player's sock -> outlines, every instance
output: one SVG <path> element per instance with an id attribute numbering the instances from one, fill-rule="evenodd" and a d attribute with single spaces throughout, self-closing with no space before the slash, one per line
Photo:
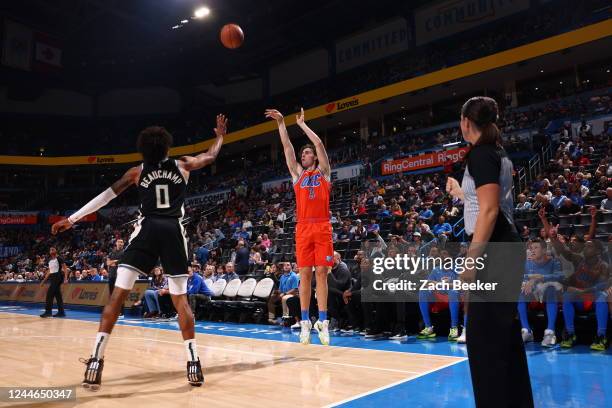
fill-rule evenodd
<path id="1" fill-rule="evenodd" d="M 527 328 L 530 332 L 531 330 L 528 319 L 527 302 L 523 300 L 522 300 L 518 302 L 518 310 L 522 328 Z"/>
<path id="2" fill-rule="evenodd" d="M 307 310 L 301 310 L 301 320 L 309 320 L 309 311 Z"/>
<path id="3" fill-rule="evenodd" d="M 194 339 L 190 339 L 184 341 L 186 351 L 187 361 L 197 361 L 198 359 L 198 355 L 197 351 L 196 340 Z"/>
<path id="4" fill-rule="evenodd" d="M 110 334 L 103 332 L 98 332 L 96 338 L 93 348 L 92 353 L 92 357 L 99 359 L 103 359 L 104 357 L 105 350 Z"/>
<path id="5" fill-rule="evenodd" d="M 327 320 L 327 311 L 319 311 L 319 321 L 323 322 L 323 321 Z"/>

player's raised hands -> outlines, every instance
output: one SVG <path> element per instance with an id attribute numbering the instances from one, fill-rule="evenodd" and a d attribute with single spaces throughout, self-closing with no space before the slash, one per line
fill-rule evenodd
<path id="1" fill-rule="evenodd" d="M 66 218 L 53 224 L 51 228 L 51 234 L 56 235 L 57 233 L 65 231 L 71 228 L 73 224 Z"/>
<path id="2" fill-rule="evenodd" d="M 227 132 L 227 125 L 228 119 L 222 114 L 218 114 L 216 118 L 216 126 L 214 129 L 216 136 L 221 138 L 225 136 Z"/>
<path id="3" fill-rule="evenodd" d="M 305 116 L 303 106 L 300 110 L 300 113 L 296 115 L 296 121 L 297 125 L 302 126 L 305 122 Z"/>
<path id="4" fill-rule="evenodd" d="M 283 117 L 282 113 L 275 109 L 266 109 L 265 112 L 265 117 L 271 119 L 273 119 L 280 123 L 284 120 L 284 115 Z"/>

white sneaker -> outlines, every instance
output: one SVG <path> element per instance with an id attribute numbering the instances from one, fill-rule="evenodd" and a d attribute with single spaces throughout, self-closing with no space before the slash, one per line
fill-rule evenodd
<path id="1" fill-rule="evenodd" d="M 466 343 L 467 329 L 464 327 L 460 336 L 456 339 L 457 343 L 461 344 L 465 344 Z"/>
<path id="2" fill-rule="evenodd" d="M 314 327 L 315 329 L 318 333 L 321 344 L 325 345 L 329 345 L 330 341 L 329 330 L 328 331 L 329 325 L 329 320 L 326 320 L 322 322 L 318 320 L 315 324 Z"/>
<path id="3" fill-rule="evenodd" d="M 290 326 L 291 330 L 300 330 L 301 327 L 300 322 L 296 322 L 296 323 Z"/>
<path id="4" fill-rule="evenodd" d="M 308 320 L 303 320 L 299 322 L 300 326 L 300 343 L 306 345 L 310 343 L 310 336 L 312 327 L 312 323 Z"/>
<path id="5" fill-rule="evenodd" d="M 544 333 L 544 336 L 541 345 L 544 347 L 552 347 L 557 344 L 556 341 L 556 336 L 554 330 L 546 329 Z"/>
<path id="6" fill-rule="evenodd" d="M 522 328 L 521 331 L 522 339 L 524 343 L 531 342 L 533 341 L 533 333 L 529 330 L 525 328 Z"/>

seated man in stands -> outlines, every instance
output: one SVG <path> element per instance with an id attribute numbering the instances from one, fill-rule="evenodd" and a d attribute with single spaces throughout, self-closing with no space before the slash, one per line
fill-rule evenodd
<path id="1" fill-rule="evenodd" d="M 546 306 L 547 324 L 542 343 L 543 347 L 553 347 L 556 343 L 555 328 L 558 305 L 558 296 L 562 288 L 561 281 L 564 277 L 559 261 L 547 255 L 547 243 L 540 239 L 534 239 L 528 245 L 528 255 L 525 266 L 525 273 L 518 304 L 519 315 L 522 326 L 522 335 L 524 343 L 533 341 L 533 334 L 528 319 L 528 304 L 533 301 L 544 302 Z"/>
<path id="2" fill-rule="evenodd" d="M 161 267 L 155 267 L 153 270 L 153 277 L 150 283 L 150 287 L 146 290 L 144 295 L 146 310 L 144 316 L 146 318 L 151 318 L 158 317 L 161 313 L 161 308 L 159 298 L 169 294 L 168 283 L 168 278 L 163 273 Z"/>
<path id="3" fill-rule="evenodd" d="M 225 273 L 220 277 L 225 280 L 229 283 L 231 280 L 235 279 L 239 279 L 239 275 L 234 271 L 234 263 L 232 262 L 227 262 L 225 265 Z"/>
<path id="4" fill-rule="evenodd" d="M 299 281 L 299 277 L 292 269 L 291 263 L 287 262 L 283 262 L 280 266 L 282 272 L 278 279 L 278 289 L 270 299 L 269 306 L 269 312 L 271 323 L 275 323 L 275 315 L 274 311 L 276 304 L 281 303 L 282 311 L 282 318 L 285 323 L 289 325 L 292 324 L 299 323 L 299 319 L 296 319 L 292 322 L 290 322 L 291 317 L 287 301 L 298 294 Z"/>
<path id="5" fill-rule="evenodd" d="M 448 341 L 456 341 L 459 336 L 458 324 L 459 320 L 460 292 L 455 290 L 439 290 L 423 289 L 419 291 L 419 307 L 421 312 L 425 327 L 417 336 L 418 339 L 430 339 L 436 337 L 430 314 L 430 307 L 432 303 L 448 303 L 451 319 L 451 326 L 448 337 Z M 431 272 L 427 278 L 428 283 L 433 284 L 440 282 L 446 282 L 450 284 L 459 278 L 454 269 L 447 269 L 435 267 Z M 441 257 L 444 260 L 451 257 L 447 251 L 441 251 L 436 247 L 431 247 L 429 254 L 429 258 Z"/>
<path id="6" fill-rule="evenodd" d="M 341 254 L 335 251 L 333 265 L 327 278 L 328 290 L 328 308 L 331 319 L 330 326 L 330 331 L 335 331 L 340 329 L 339 324 L 341 311 L 344 306 L 343 295 L 345 291 L 350 289 L 351 285 L 351 274 L 346 263 L 342 262 Z"/>
<path id="7" fill-rule="evenodd" d="M 516 211 L 527 211 L 531 209 L 531 202 L 528 201 L 526 195 L 524 194 L 519 194 L 518 198 L 518 202 L 515 208 Z"/>
<path id="8" fill-rule="evenodd" d="M 199 318 L 197 312 L 199 304 L 203 304 L 209 302 L 213 294 L 204 281 L 204 279 L 197 273 L 196 273 L 192 267 L 188 267 L 188 271 L 189 277 L 187 283 L 187 294 L 190 306 L 196 320 Z"/>
<path id="9" fill-rule="evenodd" d="M 612 187 L 608 187 L 606 190 L 606 198 L 605 198 L 601 201 L 600 208 L 602 210 L 608 211 L 612 211 Z"/>
<path id="10" fill-rule="evenodd" d="M 571 199 L 567 198 L 563 201 L 563 205 L 558 209 L 557 214 L 567 216 L 572 215 L 576 215 L 580 214 L 582 210 L 580 206 L 572 201 Z"/>
<path id="11" fill-rule="evenodd" d="M 590 348 L 597 351 L 605 351 L 608 346 L 608 340 L 606 336 L 608 316 L 607 291 L 610 277 L 609 265 L 602 259 L 603 245 L 600 240 L 590 240 L 586 242 L 581 253 L 572 252 L 560 242 L 557 233 L 557 227 L 551 227 L 548 223 L 544 223 L 555 250 L 574 265 L 574 273 L 564 282 L 566 289 L 563 299 L 563 309 L 565 325 L 561 347 L 570 349 L 576 342 L 574 324 L 575 310 L 586 311 L 594 305 L 597 323 L 597 335 Z"/>
<path id="12" fill-rule="evenodd" d="M 441 215 L 438 218 L 438 223 L 433 227 L 432 232 L 434 236 L 438 239 L 441 246 L 444 247 L 446 243 L 452 236 L 452 228 L 450 224 L 446 222 L 445 216 Z"/>

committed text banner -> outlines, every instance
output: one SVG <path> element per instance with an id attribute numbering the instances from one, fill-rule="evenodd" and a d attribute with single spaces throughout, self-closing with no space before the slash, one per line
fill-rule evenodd
<path id="1" fill-rule="evenodd" d="M 401 18 L 370 30 L 336 42 L 336 71 L 340 72 L 407 50 L 410 43 L 410 36 L 406 20 Z"/>
<path id="2" fill-rule="evenodd" d="M 37 223 L 38 217 L 38 212 L 0 212 L 0 225 L 32 225 Z"/>
<path id="3" fill-rule="evenodd" d="M 530 0 L 447 0 L 415 11 L 415 33 L 417 46 L 487 23 L 491 22 L 529 8 Z"/>

